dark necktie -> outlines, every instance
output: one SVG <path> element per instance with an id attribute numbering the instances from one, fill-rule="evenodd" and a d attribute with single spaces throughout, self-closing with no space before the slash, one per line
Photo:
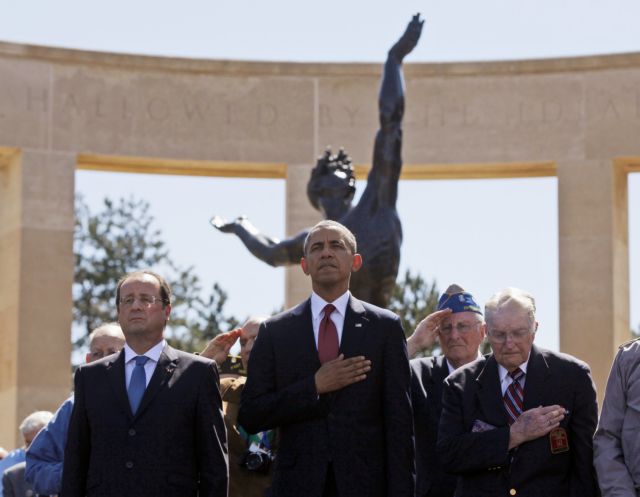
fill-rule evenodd
<path id="1" fill-rule="evenodd" d="M 330 318 L 331 313 L 336 309 L 332 304 L 327 304 L 324 309 L 324 315 L 319 327 L 318 346 L 318 354 L 321 364 L 334 359 L 338 356 L 339 350 L 339 344 L 337 330 L 335 324 Z"/>
<path id="2" fill-rule="evenodd" d="M 511 426 L 523 412 L 523 390 L 520 381 L 524 376 L 525 374 L 519 367 L 517 369 L 509 373 L 513 381 L 507 388 L 503 397 L 504 404 L 508 417 L 508 422 Z"/>
<path id="3" fill-rule="evenodd" d="M 133 370 L 128 389 L 127 391 L 131 408 L 133 414 L 135 414 L 138 409 L 146 388 L 146 375 L 144 365 L 150 359 L 145 356 L 135 356 L 135 366 Z"/>

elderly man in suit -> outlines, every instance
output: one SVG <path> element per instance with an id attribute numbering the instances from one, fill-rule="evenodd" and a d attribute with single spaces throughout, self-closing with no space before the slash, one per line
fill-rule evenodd
<path id="1" fill-rule="evenodd" d="M 156 273 L 144 270 L 125 275 L 117 285 L 116 297 L 119 322 L 126 339 L 124 349 L 119 353 L 80 367 L 75 374 L 75 404 L 72 412 L 65 452 L 61 495 L 68 497 L 100 496 L 127 497 L 226 497 L 228 482 L 226 437 L 221 407 L 217 370 L 214 361 L 176 350 L 166 344 L 163 334 L 171 309 L 171 289 L 166 280 Z"/>
<path id="2" fill-rule="evenodd" d="M 336 221 L 322 221 L 311 229 L 304 244 L 303 271 L 311 277 L 313 293 L 307 301 L 266 321 L 262 326 L 249 360 L 248 379 L 242 395 L 238 424 L 251 433 L 279 427 L 280 435 L 272 487 L 273 497 L 412 497 L 414 492 L 413 430 L 410 397 L 410 376 L 405 338 L 399 318 L 390 312 L 353 298 L 348 291 L 351 272 L 359 269 L 362 263 L 353 234 Z"/>
<path id="3" fill-rule="evenodd" d="M 416 447 L 416 497 L 453 497 L 456 486 L 456 477 L 446 472 L 436 452 L 436 443 L 439 423 L 442 410 L 442 392 L 444 379 L 458 368 L 481 357 L 479 349 L 485 335 L 484 319 L 481 310 L 472 295 L 456 284 L 449 286 L 439 299 L 437 310 L 421 321 L 408 341 L 407 345 L 410 358 L 420 350 L 432 346 L 438 339 L 443 355 L 413 359 L 411 363 L 411 389 Z"/>
<path id="4" fill-rule="evenodd" d="M 597 494 L 592 461 L 593 451 L 592 438 L 597 422 L 596 393 L 588 365 L 571 356 L 538 348 L 533 344 L 538 326 L 535 316 L 535 301 L 531 295 L 518 289 L 508 288 L 493 296 L 485 305 L 487 334 L 493 354 L 459 368 L 446 379 L 443 392 L 443 409 L 439 430 L 437 448 L 448 471 L 459 475 L 455 497 L 495 497 L 510 496 L 531 497 L 591 497 Z"/>

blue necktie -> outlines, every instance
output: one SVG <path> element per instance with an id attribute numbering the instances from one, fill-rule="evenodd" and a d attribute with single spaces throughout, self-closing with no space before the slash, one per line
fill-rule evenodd
<path id="1" fill-rule="evenodd" d="M 135 363 L 128 389 L 128 396 L 131 408 L 133 414 L 135 414 L 138 409 L 146 388 L 146 375 L 144 365 L 150 359 L 145 356 L 135 356 Z"/>

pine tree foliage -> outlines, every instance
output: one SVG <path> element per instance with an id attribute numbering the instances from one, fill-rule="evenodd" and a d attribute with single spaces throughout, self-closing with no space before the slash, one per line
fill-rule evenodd
<path id="1" fill-rule="evenodd" d="M 186 350 L 197 350 L 216 334 L 236 326 L 237 320 L 224 314 L 224 307 L 228 296 L 216 283 L 209 297 L 203 299 L 201 284 L 192 267 L 182 268 L 175 264 L 159 229 L 155 227 L 149 204 L 143 200 L 131 198 L 114 200 L 105 197 L 100 211 L 93 213 L 79 195 L 76 199 L 76 220 L 74 236 L 75 273 L 73 289 L 74 305 L 73 313 L 74 323 L 83 330 L 82 336 L 73 344 L 78 347 L 85 345 L 89 332 L 102 323 L 116 320 L 115 292 L 118 280 L 126 273 L 140 269 L 151 269 L 163 275 L 171 284 L 173 293 L 172 312 L 166 335 L 171 343 Z"/>

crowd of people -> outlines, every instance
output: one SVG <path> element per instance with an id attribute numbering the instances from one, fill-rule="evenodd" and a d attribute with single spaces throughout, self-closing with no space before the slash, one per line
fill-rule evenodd
<path id="1" fill-rule="evenodd" d="M 353 233 L 335 221 L 322 221 L 310 230 L 304 242 L 301 268 L 311 278 L 312 294 L 306 302 L 272 317 L 254 317 L 238 329 L 216 336 L 201 353 L 179 351 L 169 346 L 163 334 L 171 313 L 171 287 L 161 275 L 146 269 L 122 276 L 114 298 L 119 322 L 102 325 L 90 335 L 90 352 L 75 374 L 75 390 L 54 415 L 41 411 L 29 415 L 20 426 L 25 446 L 10 452 L 0 450 L 3 496 L 212 497 L 483 497 L 516 496 L 543 497 L 637 496 L 640 490 L 638 428 L 640 423 L 639 340 L 622 344 L 613 364 L 600 417 L 589 366 L 575 357 L 539 348 L 534 343 L 538 329 L 534 296 L 513 287 L 497 292 L 481 309 L 471 293 L 456 285 L 449 286 L 439 299 L 437 311 L 424 318 L 406 341 L 398 315 L 355 298 L 349 291 L 350 276 L 364 265 Z M 441 356 L 416 357 L 438 341 Z M 228 352 L 240 340 L 240 360 L 234 363 Z M 492 353 L 482 355 L 479 347 L 487 339 Z"/>

